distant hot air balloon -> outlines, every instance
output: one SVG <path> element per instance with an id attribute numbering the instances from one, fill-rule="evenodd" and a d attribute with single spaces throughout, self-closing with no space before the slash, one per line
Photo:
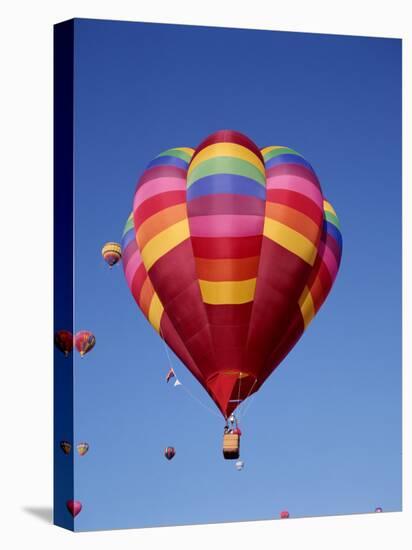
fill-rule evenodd
<path id="1" fill-rule="evenodd" d="M 173 458 L 175 455 L 175 451 L 174 447 L 166 447 L 165 451 L 164 452 L 164 456 L 169 460 L 173 459 Z"/>
<path id="2" fill-rule="evenodd" d="M 384 512 L 382 511 L 384 510 L 380 507 L 376 507 L 378 508 L 375 508 L 375 512 L 378 513 Z"/>
<path id="3" fill-rule="evenodd" d="M 67 357 L 73 349 L 73 335 L 70 331 L 66 330 L 60 330 L 55 333 L 54 338 L 54 342 L 56 347 Z"/>
<path id="4" fill-rule="evenodd" d="M 69 455 L 71 450 L 71 443 L 67 441 L 60 441 L 60 447 L 64 453 L 64 454 Z"/>
<path id="5" fill-rule="evenodd" d="M 89 444 L 85 442 L 84 442 L 77 444 L 77 450 L 80 456 L 83 456 L 88 452 L 89 448 Z"/>
<path id="6" fill-rule="evenodd" d="M 132 212 L 126 223 L 122 240 L 123 268 L 128 285 L 139 307 L 155 329 L 214 400 L 226 420 L 244 400 L 258 390 L 296 344 L 324 302 L 332 287 L 340 265 L 342 242 L 338 219 L 332 205 L 325 199 L 318 179 L 311 165 L 295 150 L 282 146 L 271 146 L 260 149 L 246 135 L 230 130 L 222 130 L 208 137 L 195 149 L 184 147 L 169 149 L 150 162 L 137 184 Z"/>
<path id="7" fill-rule="evenodd" d="M 286 510 L 282 511 L 281 510 L 280 517 L 282 519 L 286 519 L 290 517 L 289 512 Z"/>
<path id="8" fill-rule="evenodd" d="M 241 471 L 242 470 L 244 466 L 244 462 L 242 460 L 238 460 L 235 464 L 236 469 L 239 471 Z"/>
<path id="9" fill-rule="evenodd" d="M 72 500 L 68 500 L 66 503 L 66 507 L 73 517 L 75 517 L 79 514 L 82 509 L 82 505 L 80 501 Z"/>
<path id="10" fill-rule="evenodd" d="M 108 264 L 110 268 L 119 262 L 122 256 L 120 244 L 113 242 L 107 242 L 102 249 L 102 255 L 104 259 Z"/>
<path id="11" fill-rule="evenodd" d="M 75 338 L 75 344 L 77 349 L 82 357 L 87 353 L 95 346 L 96 340 L 94 334 L 88 331 L 83 330 L 76 333 Z"/>

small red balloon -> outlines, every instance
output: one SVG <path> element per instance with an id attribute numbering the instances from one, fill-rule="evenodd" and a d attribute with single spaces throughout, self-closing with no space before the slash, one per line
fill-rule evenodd
<path id="1" fill-rule="evenodd" d="M 174 447 L 167 447 L 164 452 L 164 455 L 166 459 L 171 460 L 175 455 L 175 451 Z"/>
<path id="2" fill-rule="evenodd" d="M 66 503 L 67 508 L 73 517 L 75 517 L 79 514 L 82 509 L 82 505 L 80 501 L 72 500 L 68 500 Z"/>
<path id="3" fill-rule="evenodd" d="M 60 330 L 55 333 L 54 338 L 55 346 L 67 357 L 73 349 L 73 335 L 70 331 L 64 330 Z"/>
<path id="4" fill-rule="evenodd" d="M 289 512 L 285 510 L 280 513 L 280 518 L 282 519 L 286 519 L 290 517 Z"/>

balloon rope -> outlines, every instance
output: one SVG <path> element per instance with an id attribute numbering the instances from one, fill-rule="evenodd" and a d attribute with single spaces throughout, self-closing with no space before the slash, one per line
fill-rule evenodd
<path id="1" fill-rule="evenodd" d="M 246 405 L 243 409 L 240 410 L 239 419 L 240 417 L 244 418 L 244 415 L 245 417 L 247 411 L 249 408 L 252 401 L 252 398 Z M 248 393 L 248 394 L 243 402 L 245 402 L 249 397 L 257 381 L 256 378 L 250 389 Z"/>
<path id="2" fill-rule="evenodd" d="M 238 395 L 237 400 L 238 404 L 240 402 L 241 386 L 241 377 L 242 373 L 240 371 L 239 375 L 239 379 L 238 386 L 239 386 L 238 391 Z"/>
<path id="3" fill-rule="evenodd" d="M 218 413 L 211 408 L 206 405 L 186 387 L 186 386 L 182 384 L 182 387 L 186 393 L 200 404 L 204 409 L 218 417 L 220 420 L 221 416 Z"/>
<path id="4" fill-rule="evenodd" d="M 185 384 L 181 384 L 181 386 L 187 394 L 200 404 L 202 407 L 211 413 L 220 418 L 220 416 L 217 412 L 206 405 L 187 388 L 186 388 Z M 170 354 L 166 343 L 163 337 L 162 331 L 161 330 L 159 326 L 159 328 L 160 336 L 163 343 L 166 354 L 169 364 L 170 368 L 175 372 Z"/>

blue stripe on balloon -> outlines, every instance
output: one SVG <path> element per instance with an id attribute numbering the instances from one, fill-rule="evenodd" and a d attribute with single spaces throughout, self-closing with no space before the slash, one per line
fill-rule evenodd
<path id="1" fill-rule="evenodd" d="M 266 200 L 266 188 L 256 181 L 241 175 L 223 174 L 217 174 L 204 177 L 197 180 L 187 189 L 187 201 L 200 197 L 213 194 L 228 194 L 243 195 L 255 197 Z"/>
<path id="2" fill-rule="evenodd" d="M 341 233 L 335 225 L 327 221 L 325 221 L 327 233 L 334 237 L 338 244 L 339 244 L 340 248 L 342 248 L 342 237 Z"/>
<path id="3" fill-rule="evenodd" d="M 299 156 L 292 154 L 283 154 L 268 160 L 265 164 L 265 168 L 268 169 L 274 166 L 284 164 L 296 164 L 304 166 L 308 168 L 313 171 L 312 167 L 306 160 Z"/>
<path id="4" fill-rule="evenodd" d="M 133 226 L 123 237 L 122 242 L 122 247 L 123 249 L 127 247 L 127 246 L 131 241 L 135 239 L 135 231 Z"/>
<path id="5" fill-rule="evenodd" d="M 147 169 L 157 166 L 175 166 L 180 168 L 187 169 L 188 163 L 182 159 L 177 157 L 171 156 L 163 156 L 154 159 L 148 164 Z"/>

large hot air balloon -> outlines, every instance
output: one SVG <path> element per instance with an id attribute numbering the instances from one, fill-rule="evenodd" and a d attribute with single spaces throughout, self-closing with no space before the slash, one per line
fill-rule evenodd
<path id="1" fill-rule="evenodd" d="M 111 269 L 111 267 L 119 262 L 122 256 L 121 252 L 121 248 L 120 244 L 113 242 L 107 242 L 102 249 L 102 256 Z"/>
<path id="2" fill-rule="evenodd" d="M 79 514 L 82 509 L 82 505 L 80 501 L 72 500 L 68 500 L 66 503 L 66 507 L 73 517 L 75 517 Z"/>
<path id="3" fill-rule="evenodd" d="M 60 330 L 55 333 L 54 338 L 54 342 L 56 347 L 67 357 L 73 349 L 73 335 L 70 331 L 66 330 Z"/>
<path id="4" fill-rule="evenodd" d="M 60 447 L 62 450 L 64 454 L 69 455 L 71 450 L 71 443 L 67 441 L 60 441 Z"/>
<path id="5" fill-rule="evenodd" d="M 89 444 L 86 442 L 81 442 L 83 443 L 79 443 L 76 448 L 80 456 L 83 456 L 88 452 L 89 448 Z"/>
<path id="6" fill-rule="evenodd" d="M 167 460 L 172 460 L 176 453 L 174 447 L 166 447 L 164 453 L 164 455 Z"/>
<path id="7" fill-rule="evenodd" d="M 96 340 L 94 334 L 89 331 L 78 331 L 75 336 L 75 344 L 77 349 L 82 357 L 87 353 L 95 346 Z"/>
<path id="8" fill-rule="evenodd" d="M 341 258 L 342 242 L 338 219 L 332 205 L 324 198 L 319 181 L 311 165 L 295 150 L 282 146 L 270 146 L 260 150 L 253 141 L 239 132 L 222 130 L 208 137 L 196 149 L 181 147 L 167 150 L 150 162 L 137 184 L 132 211 L 125 226 L 122 243 L 124 273 L 129 287 L 139 307 L 155 329 L 210 395 L 226 419 L 242 402 L 258 390 L 297 342 L 327 297 L 337 274 Z"/>

